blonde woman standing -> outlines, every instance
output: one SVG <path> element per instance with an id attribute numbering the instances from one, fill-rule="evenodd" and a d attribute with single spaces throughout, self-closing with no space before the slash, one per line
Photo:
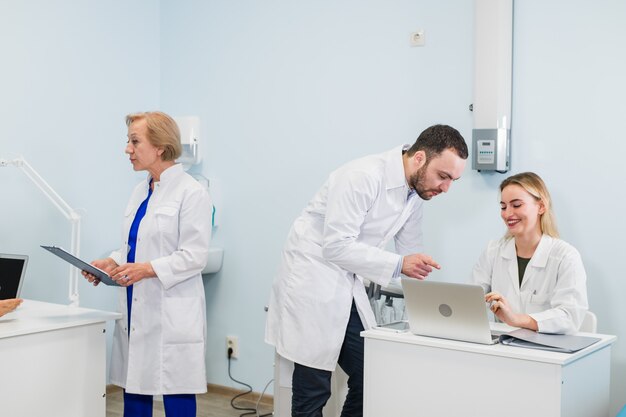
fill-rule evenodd
<path id="1" fill-rule="evenodd" d="M 502 239 L 490 243 L 473 269 L 472 282 L 482 286 L 486 293 L 485 298 L 497 319 L 511 326 L 529 329 L 545 333 L 573 333 L 578 331 L 588 308 L 585 271 L 580 254 L 574 247 L 559 238 L 549 192 L 543 180 L 536 173 L 526 172 L 508 177 L 500 184 L 501 200 L 501 216 L 508 230 Z"/>
<path id="2" fill-rule="evenodd" d="M 175 161 L 181 153 L 179 128 L 171 117 L 161 112 L 147 112 L 127 115 L 128 141 L 125 151 L 134 170 L 147 172 L 147 177 L 136 186 L 125 211 L 122 230 L 123 244 L 107 258 L 93 261 L 93 265 L 104 270 L 122 286 L 119 292 L 119 310 L 123 316 L 116 324 L 113 343 L 110 375 L 111 383 L 124 388 L 124 417 L 152 417 L 153 395 L 162 395 L 166 417 L 195 417 L 197 413 L 195 394 L 206 392 L 205 352 L 206 348 L 206 317 L 205 296 L 201 272 L 207 262 L 211 232 L 211 201 L 207 191 Z M 99 283 L 93 275 L 83 272 L 90 282 Z"/>

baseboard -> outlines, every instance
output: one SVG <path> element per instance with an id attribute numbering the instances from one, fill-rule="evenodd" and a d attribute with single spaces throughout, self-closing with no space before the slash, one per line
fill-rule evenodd
<path id="1" fill-rule="evenodd" d="M 109 383 L 106 387 L 106 394 L 109 395 L 113 393 L 115 393 L 122 390 L 122 388 L 118 386 L 110 384 Z"/>
<path id="2" fill-rule="evenodd" d="M 245 390 L 241 390 L 230 387 L 214 384 L 207 384 L 207 389 L 208 393 L 212 393 L 222 395 L 234 397 L 236 395 L 245 392 Z M 273 407 L 273 395 L 264 394 L 259 404 L 269 407 Z M 122 390 L 122 388 L 115 385 L 110 384 L 106 386 L 106 394 L 108 395 Z M 252 392 L 247 394 L 245 398 L 250 401 L 254 402 L 258 401 L 261 394 L 256 392 Z"/>

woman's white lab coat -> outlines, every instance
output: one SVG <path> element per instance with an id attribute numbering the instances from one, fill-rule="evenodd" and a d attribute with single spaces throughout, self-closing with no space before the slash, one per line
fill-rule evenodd
<path id="1" fill-rule="evenodd" d="M 473 269 L 473 282 L 482 286 L 485 292 L 496 291 L 500 293 L 506 298 L 514 312 L 528 314 L 537 321 L 539 332 L 550 333 L 573 333 L 578 331 L 588 308 L 586 285 L 586 275 L 580 254 L 575 248 L 562 240 L 543 235 L 539 244 L 526 268 L 520 289 L 517 258 L 514 238 L 491 241 Z"/>
<path id="2" fill-rule="evenodd" d="M 130 337 L 129 344 L 126 287 L 119 289 L 119 310 L 124 317 L 116 322 L 110 375 L 112 383 L 125 388 L 128 392 L 151 395 L 206 392 L 205 352 L 206 340 L 205 296 L 201 272 L 207 261 L 211 230 L 211 217 L 212 205 L 207 191 L 194 179 L 184 172 L 181 165 L 175 165 L 161 173 L 160 182 L 156 183 L 144 217 L 139 226 L 135 262 L 150 262 L 156 274 L 157 278 L 145 278 L 133 285 L 133 294 Z M 126 262 L 129 229 L 139 206 L 148 194 L 149 178 L 135 188 L 125 212 L 122 234 L 125 243 L 120 250 L 112 253 L 111 257 L 120 265 Z"/>
<path id="3" fill-rule="evenodd" d="M 333 172 L 327 181 L 293 224 L 282 254 L 282 261 L 272 289 L 266 326 L 266 342 L 273 345 L 282 357 L 306 366 L 334 371 L 345 334 L 353 298 L 365 329 L 376 324 L 364 287 L 362 277 L 386 287 L 402 255 L 421 251 L 421 236 L 422 200 L 415 196 L 407 204 L 407 187 L 402 160 L 402 147 L 390 151 L 353 161 Z M 397 254 L 385 250 L 386 242 L 395 238 Z"/>

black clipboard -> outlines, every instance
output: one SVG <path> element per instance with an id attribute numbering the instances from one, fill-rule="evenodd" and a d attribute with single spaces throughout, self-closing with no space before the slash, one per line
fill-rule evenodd
<path id="1" fill-rule="evenodd" d="M 83 271 L 90 273 L 106 285 L 111 286 L 120 286 L 117 282 L 112 279 L 106 272 L 78 258 L 60 247 L 39 245 L 44 249 L 50 252 Z"/>

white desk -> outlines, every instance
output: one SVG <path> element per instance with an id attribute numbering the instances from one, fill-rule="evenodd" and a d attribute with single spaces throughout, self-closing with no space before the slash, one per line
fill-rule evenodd
<path id="1" fill-rule="evenodd" d="M 18 417 L 48 416 L 79 417 L 105 417 L 106 358 L 105 321 L 121 318 L 121 314 L 26 300 L 15 312 L 0 318 L 0 415 Z"/>
<path id="2" fill-rule="evenodd" d="M 616 336 L 580 333 L 601 338 L 600 342 L 573 354 L 568 354 L 498 345 L 484 345 L 417 336 L 409 333 L 394 333 L 374 329 L 361 333 L 365 340 L 364 417 L 392 416 L 397 417 L 410 416 L 449 417 L 455 416 L 508 417 L 605 417 L 609 417 L 610 351 Z"/>

